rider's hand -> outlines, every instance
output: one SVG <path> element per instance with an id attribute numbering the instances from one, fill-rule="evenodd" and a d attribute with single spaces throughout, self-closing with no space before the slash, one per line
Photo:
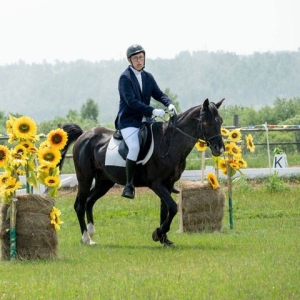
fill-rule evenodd
<path id="1" fill-rule="evenodd" d="M 168 107 L 169 113 L 171 115 L 176 115 L 177 113 L 175 106 L 172 104 L 171 103 Z"/>
<path id="2" fill-rule="evenodd" d="M 162 109 L 154 109 L 152 113 L 154 116 L 162 118 L 165 116 L 165 111 Z"/>

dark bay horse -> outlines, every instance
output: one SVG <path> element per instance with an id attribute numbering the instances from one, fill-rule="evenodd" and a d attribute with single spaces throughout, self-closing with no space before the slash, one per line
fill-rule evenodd
<path id="1" fill-rule="evenodd" d="M 193 148 L 198 139 L 205 140 L 210 148 L 214 156 L 219 156 L 225 150 L 221 134 L 222 118 L 217 111 L 224 99 L 215 104 L 207 99 L 201 105 L 193 107 L 182 113 L 171 118 L 172 122 L 153 122 L 153 129 L 154 147 L 152 155 L 146 164 L 138 164 L 135 172 L 134 183 L 135 187 L 149 187 L 160 199 L 161 204 L 160 213 L 160 227 L 156 228 L 152 235 L 152 239 L 166 246 L 175 245 L 166 237 L 173 219 L 177 212 L 177 205 L 170 194 L 175 183 L 179 180 L 186 165 L 186 158 Z M 95 231 L 93 216 L 93 207 L 96 201 L 107 193 L 115 184 L 125 185 L 126 181 L 125 167 L 105 166 L 106 149 L 114 131 L 103 127 L 96 127 L 84 132 L 77 124 L 67 124 L 62 127 L 68 133 L 68 141 L 62 152 L 61 168 L 68 149 L 71 144 L 75 142 L 73 149 L 73 157 L 78 183 L 78 191 L 74 206 L 80 226 L 82 235 L 81 242 L 91 245 L 96 244 L 91 238 Z M 85 219 L 85 214 L 87 219 L 87 225 Z"/>

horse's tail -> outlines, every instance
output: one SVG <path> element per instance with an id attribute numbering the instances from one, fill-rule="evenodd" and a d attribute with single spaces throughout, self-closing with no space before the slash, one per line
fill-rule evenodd
<path id="1" fill-rule="evenodd" d="M 70 145 L 76 141 L 83 133 L 84 132 L 80 126 L 76 124 L 70 123 L 63 125 L 62 129 L 67 133 L 68 138 L 67 142 L 65 146 L 61 151 L 61 159 L 57 166 L 58 166 L 60 170 L 62 170 L 63 164 Z"/>

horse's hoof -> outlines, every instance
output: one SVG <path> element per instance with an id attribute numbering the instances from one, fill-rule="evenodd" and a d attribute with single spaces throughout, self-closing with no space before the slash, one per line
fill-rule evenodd
<path id="1" fill-rule="evenodd" d="M 160 241 L 160 237 L 159 237 L 157 232 L 158 230 L 158 229 L 157 227 L 153 233 L 152 232 L 152 237 L 153 241 L 158 242 L 156 241 Z"/>
<path id="2" fill-rule="evenodd" d="M 90 236 L 87 232 L 88 231 L 84 231 L 83 236 L 82 234 L 81 242 L 82 244 L 91 245 L 96 245 L 97 243 L 92 240 Z"/>
<path id="3" fill-rule="evenodd" d="M 165 247 L 175 247 L 175 244 L 168 239 L 166 234 L 163 234 L 161 238 L 160 239 L 160 243 Z"/>

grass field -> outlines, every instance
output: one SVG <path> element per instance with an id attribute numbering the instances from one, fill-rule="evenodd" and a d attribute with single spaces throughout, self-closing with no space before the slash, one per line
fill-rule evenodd
<path id="1" fill-rule="evenodd" d="M 59 240 L 58 259 L 43 261 L 1 261 L 0 266 L 0 299 L 300 299 L 300 241 L 299 237 L 300 223 L 300 183 L 289 184 L 278 190 L 271 189 L 266 183 L 254 184 L 244 182 L 234 186 L 233 195 L 234 217 L 234 229 L 229 229 L 228 207 L 226 199 L 225 213 L 222 231 L 213 233 L 179 233 L 178 215 L 174 220 L 168 237 L 177 244 L 177 248 L 164 248 L 158 243 L 153 242 L 151 236 L 153 230 L 158 226 L 159 214 L 159 201 L 151 191 L 138 188 L 136 199 L 131 200 L 120 197 L 121 189 L 115 188 L 95 205 L 96 246 L 83 246 L 79 242 L 81 236 L 76 216 L 73 210 L 74 192 L 64 192 L 56 199 L 56 205 L 62 212 L 63 225 L 58 233 Z"/>

